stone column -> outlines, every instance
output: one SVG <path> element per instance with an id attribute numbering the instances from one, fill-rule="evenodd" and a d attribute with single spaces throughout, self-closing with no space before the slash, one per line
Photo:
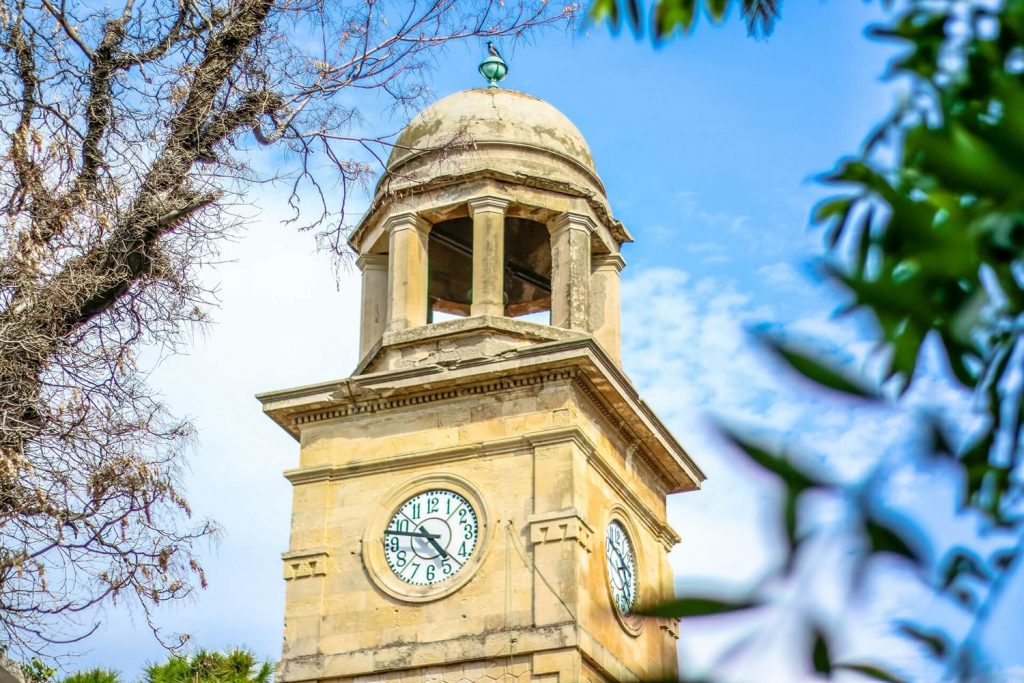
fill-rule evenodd
<path id="1" fill-rule="evenodd" d="M 590 218 L 582 214 L 564 213 L 555 218 L 549 225 L 552 248 L 552 301 L 551 322 L 552 326 L 585 332 L 589 332 L 589 290 L 591 270 L 590 236 L 596 226 Z"/>
<path id="2" fill-rule="evenodd" d="M 621 364 L 620 283 L 620 272 L 626 263 L 618 252 L 594 256 L 592 263 L 590 315 L 590 329 L 597 342 L 617 364 Z"/>
<path id="3" fill-rule="evenodd" d="M 412 213 L 405 213 L 390 217 L 384 226 L 389 236 L 388 286 L 388 308 L 389 312 L 388 331 L 396 331 L 425 325 L 427 320 L 428 252 L 428 235 L 431 226 L 427 221 Z"/>
<path id="4" fill-rule="evenodd" d="M 359 356 L 361 360 L 381 338 L 388 320 L 388 255 L 367 253 L 359 256 L 357 264 L 362 274 L 362 281 L 360 331 L 360 349 Z"/>
<path id="5" fill-rule="evenodd" d="M 510 202 L 504 199 L 489 196 L 472 199 L 467 203 L 473 222 L 473 255 L 471 316 L 493 315 L 504 316 L 504 222 L 506 210 Z"/>

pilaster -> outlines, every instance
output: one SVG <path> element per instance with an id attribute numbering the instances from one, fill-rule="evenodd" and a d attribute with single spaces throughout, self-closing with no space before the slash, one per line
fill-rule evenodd
<path id="1" fill-rule="evenodd" d="M 504 315 L 504 223 L 506 211 L 510 201 L 490 195 L 469 200 L 468 209 L 473 221 L 473 256 L 471 316 L 491 315 L 498 316 Z"/>
<path id="2" fill-rule="evenodd" d="M 597 341 L 605 351 L 617 364 L 621 365 L 621 314 L 620 273 L 626 262 L 619 253 L 609 253 L 595 256 L 592 261 L 590 315 L 590 330 Z"/>
<path id="3" fill-rule="evenodd" d="M 427 321 L 428 236 L 431 225 L 417 214 L 405 213 L 390 217 L 384 225 L 389 237 L 388 288 L 389 332 L 425 325 Z"/>
<path id="4" fill-rule="evenodd" d="M 360 329 L 360 347 L 359 357 L 363 358 L 382 337 L 388 321 L 388 255 L 367 253 L 359 256 L 357 260 L 362 276 L 362 291 Z"/>
<path id="5" fill-rule="evenodd" d="M 571 440 L 547 444 L 538 444 L 534 449 L 534 478 L 533 513 L 527 520 L 534 558 L 534 625 L 538 627 L 570 621 L 578 623 L 580 606 L 578 591 L 581 584 L 579 554 L 588 552 L 593 530 L 577 510 L 582 494 L 582 484 L 587 458 Z"/>
<path id="6" fill-rule="evenodd" d="M 552 249 L 552 307 L 551 322 L 553 326 L 589 333 L 590 276 L 591 272 L 591 234 L 597 226 L 592 219 L 582 214 L 568 212 L 560 215 L 549 223 Z"/>

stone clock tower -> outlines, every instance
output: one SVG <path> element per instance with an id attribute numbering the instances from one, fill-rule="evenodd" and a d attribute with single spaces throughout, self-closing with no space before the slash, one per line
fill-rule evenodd
<path id="1" fill-rule="evenodd" d="M 676 674 L 676 622 L 630 616 L 631 607 L 673 597 L 673 578 L 666 554 L 679 539 L 666 522 L 666 495 L 696 489 L 704 475 L 637 393 L 620 367 L 619 251 L 631 235 L 612 215 L 586 142 L 572 123 L 550 105 L 526 94 L 491 87 L 452 94 L 419 114 L 399 138 L 371 207 L 351 238 L 362 273 L 361 360 L 350 378 L 259 395 L 266 413 L 300 443 L 299 466 L 285 473 L 294 488 L 290 549 L 283 555 L 286 595 L 284 648 L 277 679 L 283 683 L 323 681 L 471 683 L 497 681 L 568 683 L 666 679 Z"/>

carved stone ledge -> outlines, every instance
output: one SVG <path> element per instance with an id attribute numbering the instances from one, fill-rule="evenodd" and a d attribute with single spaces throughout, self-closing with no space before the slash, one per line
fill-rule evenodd
<path id="1" fill-rule="evenodd" d="M 588 552 L 591 552 L 590 540 L 593 535 L 593 529 L 580 515 L 576 509 L 570 509 L 533 515 L 527 520 L 530 530 L 530 540 L 532 544 L 553 543 L 574 540 Z"/>
<path id="2" fill-rule="evenodd" d="M 282 554 L 282 558 L 284 562 L 284 577 L 285 581 L 326 575 L 329 553 L 323 547 L 299 551 L 293 551 Z"/>

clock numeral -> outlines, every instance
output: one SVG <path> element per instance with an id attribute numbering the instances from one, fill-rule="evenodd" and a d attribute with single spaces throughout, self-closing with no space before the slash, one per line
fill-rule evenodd
<path id="1" fill-rule="evenodd" d="M 472 505 L 461 495 L 445 489 L 425 490 L 407 499 L 394 514 L 382 542 L 387 561 L 394 572 L 401 580 L 413 585 L 429 585 L 444 581 L 459 572 L 473 553 L 479 540 L 478 520 Z"/>

